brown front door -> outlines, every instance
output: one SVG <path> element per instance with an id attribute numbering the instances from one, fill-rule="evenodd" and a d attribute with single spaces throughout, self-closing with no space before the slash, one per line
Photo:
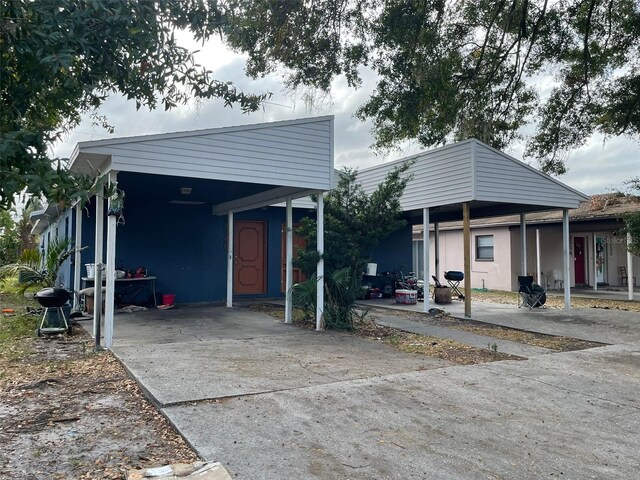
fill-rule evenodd
<path id="1" fill-rule="evenodd" d="M 585 284 L 586 280 L 585 275 L 585 241 L 584 237 L 574 237 L 574 261 L 575 283 L 577 285 L 581 284 Z"/>
<path id="2" fill-rule="evenodd" d="M 281 230 L 281 288 L 281 292 L 286 292 L 286 224 L 283 224 Z M 297 258 L 298 250 L 306 247 L 306 240 L 301 236 L 296 234 L 295 232 L 299 225 L 293 225 L 293 258 Z M 299 268 L 294 265 L 292 273 L 292 280 L 293 284 L 299 283 L 304 281 L 308 278 Z"/>
<path id="3" fill-rule="evenodd" d="M 234 253 L 235 257 L 234 274 L 234 294 L 266 294 L 265 263 L 265 223 L 253 221 L 236 221 L 234 231 Z"/>

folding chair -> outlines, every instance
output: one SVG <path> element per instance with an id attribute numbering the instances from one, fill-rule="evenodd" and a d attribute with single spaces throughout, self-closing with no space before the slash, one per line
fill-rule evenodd
<path id="1" fill-rule="evenodd" d="M 459 289 L 460 282 L 464 280 L 464 273 L 460 271 L 448 271 L 444 273 L 444 277 L 447 281 L 451 289 L 452 295 L 456 295 L 460 301 L 466 299 Z"/>
<path id="2" fill-rule="evenodd" d="M 543 287 L 537 284 L 533 283 L 533 276 L 518 276 L 519 290 L 520 299 L 518 307 L 526 306 L 530 309 L 540 307 L 542 307 L 546 301 L 546 293 Z"/>

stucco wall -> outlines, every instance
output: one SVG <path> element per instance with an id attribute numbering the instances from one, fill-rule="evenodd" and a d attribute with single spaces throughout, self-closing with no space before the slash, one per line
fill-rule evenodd
<path id="1" fill-rule="evenodd" d="M 489 289 L 514 291 L 518 289 L 517 277 L 521 274 L 520 245 L 520 226 L 472 229 L 471 258 L 471 282 L 473 288 L 481 288 L 484 279 L 484 287 Z M 527 225 L 527 273 L 534 276 L 536 280 L 548 288 L 560 287 L 559 283 L 554 285 L 553 270 L 563 271 L 562 230 L 560 225 L 543 226 Z M 605 282 L 612 286 L 620 286 L 619 266 L 627 266 L 625 239 L 610 231 L 596 231 L 596 235 L 605 239 L 606 249 L 606 269 Z M 463 242 L 462 231 L 440 231 L 440 281 L 444 280 L 443 275 L 446 270 L 463 270 Z M 575 231 L 570 234 L 571 246 L 575 236 L 585 237 L 585 269 L 586 283 L 592 286 L 594 277 L 593 233 Z M 475 260 L 475 236 L 489 234 L 494 235 L 494 261 L 489 262 Z M 540 229 L 540 268 L 543 274 L 541 279 L 537 279 L 536 248 L 536 229 Z M 435 271 L 435 256 L 434 233 L 431 232 L 430 268 L 432 276 Z M 640 258 L 634 255 L 633 260 L 634 277 L 640 280 Z M 570 254 L 571 287 L 575 286 L 574 257 Z"/>

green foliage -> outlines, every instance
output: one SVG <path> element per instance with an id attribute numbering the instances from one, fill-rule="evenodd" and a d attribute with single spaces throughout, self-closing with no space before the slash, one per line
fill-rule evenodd
<path id="1" fill-rule="evenodd" d="M 351 330 L 353 326 L 353 320 L 357 314 L 353 304 L 358 300 L 359 284 L 359 276 L 353 274 L 352 270 L 348 267 L 330 272 L 324 277 L 325 289 L 324 318 L 326 327 L 341 330 Z M 313 317 L 316 311 L 317 299 L 317 278 L 314 272 L 306 281 L 293 285 L 292 290 L 292 301 L 294 306 L 302 310 L 305 318 L 309 319 Z"/>
<path id="2" fill-rule="evenodd" d="M 406 222 L 401 217 L 400 199 L 411 176 L 406 174 L 412 162 L 404 162 L 394 168 L 372 193 L 367 195 L 357 181 L 357 170 L 345 168 L 340 172 L 337 187 L 324 196 L 325 247 L 324 251 L 325 287 L 325 323 L 329 328 L 352 329 L 355 312 L 353 306 L 361 294 L 360 284 L 364 268 L 376 246 L 392 232 L 404 226 Z M 294 304 L 311 315 L 315 310 L 316 300 L 315 273 L 319 258 L 317 250 L 317 225 L 313 219 L 304 218 L 297 232 L 306 239 L 306 248 L 299 250 L 294 263 L 310 276 L 310 280 L 294 287 L 293 292 Z"/>
<path id="3" fill-rule="evenodd" d="M 300 309 L 303 313 L 304 318 L 307 319 L 313 318 L 316 312 L 317 296 L 317 277 L 314 272 L 307 280 L 293 285 L 291 291 L 292 302 L 295 307 Z"/>
<path id="4" fill-rule="evenodd" d="M 48 147 L 67 131 L 78 124 L 83 113 L 91 113 L 95 121 L 110 129 L 106 119 L 97 116 L 96 111 L 111 93 L 118 92 L 142 107 L 170 109 L 192 98 L 221 98 L 227 106 L 237 105 L 244 111 L 255 111 L 265 96 L 245 95 L 226 82 L 214 79 L 211 72 L 196 64 L 192 53 L 176 43 L 175 30 L 190 30 L 198 40 L 204 41 L 217 32 L 227 17 L 217 1 L 187 0 L 67 0 L 51 1 L 5 0 L 0 3 L 0 158 L 0 204 L 6 206 L 13 204 L 13 194 L 25 190 L 37 196 L 41 194 L 56 201 L 70 196 L 78 186 L 60 161 L 49 158 Z"/>
<path id="5" fill-rule="evenodd" d="M 336 188 L 324 195 L 325 256 L 325 272 L 331 272 L 348 267 L 354 272 L 361 272 L 378 243 L 392 232 L 407 224 L 401 217 L 400 199 L 407 183 L 411 180 L 411 176 L 405 174 L 412 162 L 404 162 L 393 169 L 371 194 L 367 195 L 357 181 L 357 170 L 344 168 L 340 172 Z M 299 251 L 296 263 L 305 273 L 312 274 L 315 270 L 318 259 L 317 248 L 317 226 L 314 219 L 303 218 L 297 233 L 307 239 L 307 248 Z"/>
<path id="6" fill-rule="evenodd" d="M 20 243 L 20 236 L 10 212 L 2 209 L 0 209 L 0 266 L 14 262 L 18 258 Z"/>
<path id="7" fill-rule="evenodd" d="M 59 272 L 65 260 L 78 250 L 74 248 L 72 239 L 61 239 L 57 240 L 53 240 L 49 243 L 47 251 L 43 257 L 38 249 L 28 249 L 24 251 L 17 262 L 0 267 L 0 279 L 13 276 L 17 276 L 21 289 L 21 293 L 32 287 L 40 287 L 42 288 L 55 286 Z"/>
<path id="8" fill-rule="evenodd" d="M 588 1 L 570 0 L 559 2 L 517 0 L 509 1 L 479 0 L 452 1 L 364 0 L 319 0 L 312 2 L 252 2 L 229 0 L 228 20 L 223 28 L 231 45 L 248 55 L 247 72 L 256 77 L 284 66 L 289 86 L 311 86 L 327 91 L 336 75 L 344 75 L 351 86 L 359 86 L 364 66 L 378 75 L 377 86 L 357 115 L 374 123 L 377 147 L 384 149 L 404 140 L 415 140 L 427 147 L 473 136 L 501 149 L 520 136 L 521 127 L 530 124 L 537 129 L 528 142 L 527 154 L 538 158 L 544 171 L 555 173 L 565 172 L 563 153 L 580 145 L 594 132 L 638 138 L 640 131 L 640 4 L 635 0 Z"/>
<path id="9" fill-rule="evenodd" d="M 32 212 L 40 207 L 40 203 L 37 199 L 33 199 L 29 204 L 20 208 L 16 207 L 9 211 L 0 208 L 0 266 L 15 262 L 23 251 L 26 249 L 35 247 L 35 236 L 31 234 L 32 227 L 29 216 Z M 23 197 L 20 202 L 27 203 Z"/>

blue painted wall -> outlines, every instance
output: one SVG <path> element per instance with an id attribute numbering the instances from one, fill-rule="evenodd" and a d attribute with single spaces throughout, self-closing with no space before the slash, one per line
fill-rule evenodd
<path id="1" fill-rule="evenodd" d="M 412 225 L 408 225 L 392 233 L 379 244 L 374 250 L 371 261 L 378 264 L 377 269 L 378 274 L 388 271 L 393 271 L 401 267 L 405 275 L 412 269 L 413 260 L 412 259 Z"/>
<path id="2" fill-rule="evenodd" d="M 125 224 L 117 227 L 116 258 L 116 268 L 127 270 L 143 266 L 147 268 L 148 274 L 158 277 L 156 288 L 158 293 L 176 293 L 176 303 L 188 303 L 222 301 L 226 299 L 226 280 L 227 216 L 212 216 L 211 205 L 184 205 L 165 203 L 159 204 L 142 194 L 139 188 L 132 184 L 133 178 L 123 175 L 118 184 L 126 192 L 124 216 Z M 235 220 L 257 220 L 266 222 L 266 264 L 267 292 L 263 295 L 249 295 L 249 297 L 281 297 L 281 229 L 286 220 L 286 210 L 277 206 L 235 214 Z M 83 212 L 83 245 L 88 247 L 82 253 L 82 276 L 86 275 L 84 264 L 94 262 L 95 206 L 93 200 Z M 294 222 L 298 222 L 303 216 L 316 214 L 305 210 L 294 211 Z"/>
<path id="3" fill-rule="evenodd" d="M 57 239 L 61 241 L 66 238 L 73 238 L 74 233 L 73 226 L 73 219 L 72 210 L 67 210 L 46 228 L 41 235 L 41 239 L 39 245 L 40 250 L 43 255 L 46 255 L 50 243 Z M 67 288 L 73 288 L 73 256 L 64 261 L 60 268 L 56 282 L 56 286 L 63 286 Z"/>

